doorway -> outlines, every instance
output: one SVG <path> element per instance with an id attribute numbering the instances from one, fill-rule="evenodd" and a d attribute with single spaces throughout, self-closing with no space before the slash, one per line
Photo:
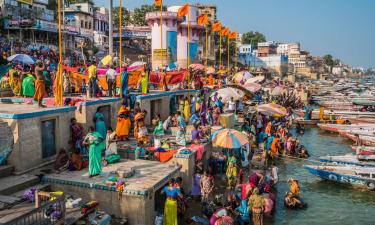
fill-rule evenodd
<path id="1" fill-rule="evenodd" d="M 47 158 L 55 155 L 56 153 L 56 119 L 49 119 L 51 120 L 46 120 L 41 122 L 42 145 L 42 159 Z"/>

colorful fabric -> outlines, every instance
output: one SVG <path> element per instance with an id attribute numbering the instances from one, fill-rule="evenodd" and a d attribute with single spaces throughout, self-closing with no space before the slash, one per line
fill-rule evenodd
<path id="1" fill-rule="evenodd" d="M 35 82 L 35 89 L 34 100 L 37 101 L 42 101 L 43 97 L 44 97 L 45 89 L 45 84 L 44 80 L 37 79 Z"/>
<path id="2" fill-rule="evenodd" d="M 141 85 L 141 93 L 143 94 L 147 94 L 148 92 L 148 73 L 142 73 L 140 81 Z"/>
<path id="3" fill-rule="evenodd" d="M 159 121 L 153 132 L 154 135 L 164 135 L 164 133 L 163 122 L 161 121 Z"/>
<path id="4" fill-rule="evenodd" d="M 249 141 L 246 135 L 236 130 L 232 129 L 223 129 L 214 133 L 212 137 L 212 142 L 214 146 L 218 146 L 219 147 L 232 149 L 236 148 L 240 148 L 244 145 L 248 144 L 250 142 Z"/>
<path id="5" fill-rule="evenodd" d="M 189 121 L 190 115 L 190 107 L 189 102 L 190 101 L 186 100 L 184 102 L 184 113 L 185 121 Z"/>
<path id="6" fill-rule="evenodd" d="M 23 96 L 30 97 L 34 97 L 35 91 L 35 82 L 34 84 L 35 79 L 33 75 L 29 74 L 28 73 L 24 79 L 23 78 L 22 85 L 22 92 Z"/>
<path id="7" fill-rule="evenodd" d="M 177 201 L 175 200 L 167 199 L 165 203 L 164 214 L 163 221 L 163 225 L 178 225 L 177 212 Z"/>

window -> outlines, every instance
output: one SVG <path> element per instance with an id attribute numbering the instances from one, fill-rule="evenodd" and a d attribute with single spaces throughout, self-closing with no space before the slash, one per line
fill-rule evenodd
<path id="1" fill-rule="evenodd" d="M 91 22 L 89 22 L 89 26 L 88 29 L 91 29 Z"/>
<path id="2" fill-rule="evenodd" d="M 54 119 L 49 119 L 51 120 L 46 120 L 41 122 L 41 126 L 42 146 L 42 158 L 47 158 L 52 156 L 56 154 L 56 120 Z"/>
<path id="3" fill-rule="evenodd" d="M 84 22 L 85 21 L 81 20 L 81 28 L 85 27 L 84 26 Z"/>

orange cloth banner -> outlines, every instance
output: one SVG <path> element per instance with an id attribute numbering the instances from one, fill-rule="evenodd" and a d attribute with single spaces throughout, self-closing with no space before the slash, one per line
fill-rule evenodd
<path id="1" fill-rule="evenodd" d="M 236 39 L 237 37 L 237 32 L 232 32 L 228 35 L 229 39 Z"/>
<path id="2" fill-rule="evenodd" d="M 231 33 L 230 32 L 229 28 L 225 28 L 221 30 L 221 35 L 223 36 L 227 36 Z"/>
<path id="3" fill-rule="evenodd" d="M 161 7 L 162 5 L 162 0 L 155 0 L 154 3 L 156 6 Z"/>
<path id="4" fill-rule="evenodd" d="M 207 25 L 208 23 L 208 18 L 207 14 L 203 14 L 199 16 L 198 15 L 197 22 L 199 25 Z"/>
<path id="5" fill-rule="evenodd" d="M 222 30 L 221 29 L 222 27 L 220 22 L 217 22 L 213 24 L 212 29 L 214 32 L 218 32 Z"/>
<path id="6" fill-rule="evenodd" d="M 178 13 L 178 17 L 182 17 L 186 16 L 189 12 L 189 4 L 187 4 L 183 5 L 183 6 L 179 8 Z"/>

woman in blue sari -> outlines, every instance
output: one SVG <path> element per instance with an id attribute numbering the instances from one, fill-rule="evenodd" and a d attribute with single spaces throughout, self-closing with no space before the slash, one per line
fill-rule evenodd
<path id="1" fill-rule="evenodd" d="M 102 113 L 98 110 L 101 108 L 98 108 L 97 112 L 96 112 L 94 117 L 95 127 L 95 131 L 99 133 L 105 140 L 106 137 L 106 130 L 107 132 L 106 126 L 104 121 L 104 117 Z"/>

